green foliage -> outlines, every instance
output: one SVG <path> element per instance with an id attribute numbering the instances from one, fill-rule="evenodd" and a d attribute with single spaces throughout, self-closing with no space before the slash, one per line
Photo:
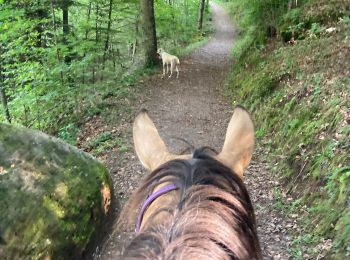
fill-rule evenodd
<path id="1" fill-rule="evenodd" d="M 317 23 L 312 23 L 310 31 L 315 34 L 318 35 L 323 31 L 324 31 L 325 27 L 321 26 Z"/>
<path id="2" fill-rule="evenodd" d="M 88 148 L 95 148 L 100 145 L 100 144 L 105 142 L 111 139 L 111 133 L 109 132 L 102 132 L 102 133 L 97 136 L 97 137 L 90 141 L 87 145 Z"/>
<path id="3" fill-rule="evenodd" d="M 277 188 L 274 188 L 273 191 L 273 193 L 275 201 L 274 206 L 277 210 L 281 211 L 285 210 L 285 207 L 282 194 L 281 190 Z"/>
<path id="4" fill-rule="evenodd" d="M 349 234 L 350 228 L 350 210 L 347 206 L 350 195 L 350 189 L 349 185 L 350 181 L 350 165 L 343 167 L 334 169 L 332 173 L 328 178 L 327 184 L 324 188 L 329 198 L 325 202 L 321 200 L 314 209 L 315 213 L 321 215 L 319 226 L 316 231 L 321 234 L 326 235 L 333 234 L 335 238 L 334 244 L 337 252 L 346 252 L 345 254 L 349 255 L 349 250 L 348 246 L 350 242 L 350 238 Z"/>
<path id="5" fill-rule="evenodd" d="M 88 150 L 93 154 L 97 156 L 107 151 L 116 147 L 118 148 L 119 152 L 125 152 L 129 150 L 130 149 L 126 146 L 124 138 L 110 132 L 106 131 L 101 133 L 87 143 L 84 147 L 84 148 Z"/>
<path id="6" fill-rule="evenodd" d="M 60 129 L 58 133 L 58 137 L 59 137 L 68 143 L 74 145 L 76 145 L 76 140 L 79 133 L 79 128 L 75 125 L 71 123 L 67 125 Z"/>
<path id="7" fill-rule="evenodd" d="M 255 48 L 260 48 L 265 45 L 268 36 L 274 37 L 274 34 L 276 34 L 277 26 L 280 22 L 281 16 L 287 9 L 287 1 L 283 0 L 267 0 L 250 1 L 232 0 L 227 2 L 227 5 L 233 17 L 235 22 L 238 26 L 238 33 L 239 37 L 234 47 L 233 52 L 236 59 L 239 59 L 244 57 L 246 53 Z"/>
<path id="8" fill-rule="evenodd" d="M 139 77 L 148 71 L 142 68 L 143 48 L 140 44 L 139 5 L 138 1 L 129 0 L 121 1 L 112 0 L 111 22 L 108 17 L 110 0 L 91 0 L 69 1 L 68 12 L 69 34 L 62 31 L 63 13 L 62 5 L 56 1 L 30 1 L 4 1 L 0 9 L 0 86 L 6 96 L 8 109 L 13 123 L 35 128 L 54 134 L 73 144 L 78 132 L 76 128 L 87 119 L 97 114 L 103 114 L 109 106 L 110 98 L 120 100 L 131 97 Z M 155 1 L 155 11 L 159 43 L 162 47 L 179 54 L 186 46 L 204 40 L 195 27 L 198 13 L 198 3 L 193 0 L 179 0 L 170 4 L 166 1 Z M 5 121 L 5 103 L 0 108 L 0 121 Z M 118 110 L 125 106 L 118 101 Z M 111 26 L 108 32 L 109 21 Z M 206 21 L 209 17 L 207 12 Z"/>
<path id="9" fill-rule="evenodd" d="M 155 10 L 158 41 L 158 45 L 166 50 L 168 50 L 177 55 L 183 54 L 183 48 L 189 44 L 203 40 L 203 36 L 197 31 L 198 7 L 198 1 L 194 0 L 180 0 L 171 5 L 165 1 L 155 1 Z M 204 26 L 205 32 L 204 34 L 210 30 L 209 24 Z M 206 10 L 205 21 L 208 21 L 209 15 L 207 8 Z"/>
<path id="10" fill-rule="evenodd" d="M 302 250 L 299 249 L 302 247 L 309 247 L 312 254 L 314 255 L 318 255 L 319 253 L 317 248 L 311 246 L 314 244 L 320 241 L 321 240 L 319 236 L 317 236 L 309 234 L 298 235 L 292 242 L 291 245 L 291 252 L 294 258 L 300 260 L 304 259 Z"/>
<path id="11" fill-rule="evenodd" d="M 343 65 L 350 57 L 349 51 L 341 52 L 348 46 L 349 27 L 346 21 L 350 10 L 348 6 L 336 12 L 334 6 L 341 6 L 344 1 L 336 1 L 332 4 L 327 2 L 303 1 L 298 8 L 287 10 L 283 3 L 269 13 L 276 13 L 275 19 L 278 35 L 273 41 L 260 32 L 256 32 L 254 28 L 263 28 L 269 21 L 266 11 L 259 3 L 261 9 L 254 9 L 251 4 L 238 0 L 231 3 L 242 31 L 235 52 L 238 61 L 233 69 L 229 82 L 229 89 L 235 101 L 244 105 L 254 113 L 258 128 L 257 137 L 263 137 L 265 146 L 270 152 L 269 158 L 273 172 L 286 179 L 286 183 L 290 185 L 287 189 L 297 200 L 286 208 L 279 189 L 274 191 L 276 200 L 275 207 L 290 212 L 298 212 L 301 207 L 308 207 L 308 213 L 303 221 L 304 228 L 303 233 L 297 234 L 292 246 L 292 252 L 296 259 L 303 259 L 304 252 L 312 255 L 327 254 L 328 258 L 345 259 L 349 254 L 349 215 L 350 187 L 349 170 L 350 160 L 348 155 L 350 126 L 346 114 L 350 105 L 349 77 Z M 338 31 L 334 34 L 329 34 L 324 31 L 331 26 L 336 26 Z M 266 13 L 267 21 L 260 23 L 259 17 Z M 297 42 L 293 45 L 286 43 L 293 37 Z M 254 10 L 260 10 L 261 14 L 255 15 Z M 326 243 L 327 247 L 317 246 Z M 260 43 L 267 44 L 265 49 Z M 280 13 L 281 8 L 286 11 Z"/>
<path id="12" fill-rule="evenodd" d="M 0 108 L 0 122 L 6 120 L 6 113 L 8 109 L 12 123 L 43 130 L 57 136 L 71 144 L 76 145 L 81 125 L 86 121 L 100 114 L 102 119 L 112 123 L 125 122 L 124 116 L 130 109 L 129 105 L 140 82 L 140 76 L 154 72 L 143 67 L 143 47 L 140 43 L 139 1 L 130 0 L 118 0 L 40 1 L 30 0 L 0 1 Z M 81 171 L 77 165 L 55 175 L 54 182 L 62 178 L 63 182 L 52 185 L 46 178 L 34 182 L 39 186 L 41 180 L 45 184 L 53 186 L 47 188 L 48 194 L 41 196 L 17 196 L 18 192 L 13 193 L 21 183 L 15 181 L 0 190 L 2 197 L 4 189 L 12 198 L 6 198 L 6 202 L 16 203 L 28 199 L 27 208 L 17 207 L 12 220 L 7 213 L 8 221 L 16 224 L 16 231 L 23 228 L 24 242 L 19 246 L 26 246 L 34 258 L 45 258 L 47 255 L 37 255 L 37 252 L 43 252 L 48 247 L 53 259 L 79 257 L 70 253 L 75 249 L 80 253 L 86 246 L 96 228 L 94 221 L 98 220 L 100 204 L 100 185 L 107 177 L 104 167 L 101 176 L 86 176 L 92 169 L 84 169 L 93 165 L 85 162 Z M 162 47 L 179 54 L 189 45 L 193 47 L 205 38 L 197 29 L 198 2 L 192 0 L 181 0 L 170 3 L 164 1 L 156 1 L 155 6 L 159 43 Z M 124 138 L 115 132 L 101 132 L 83 147 L 96 156 L 110 149 L 116 149 L 120 152 L 126 152 L 129 148 L 125 143 Z M 56 192 L 56 187 L 62 185 L 66 187 L 68 196 L 60 199 Z M 63 31 L 64 16 L 64 3 L 68 8 L 68 23 Z M 40 162 L 45 158 L 36 152 L 28 152 Z M 43 238 L 42 234 L 51 230 L 55 235 Z M 50 174 L 56 171 L 40 168 L 40 172 Z M 62 163 L 75 163 L 69 158 L 63 157 Z M 17 219 L 29 216 L 30 223 Z M 4 229 L 1 227 L 1 244 Z M 42 163 L 40 167 L 47 167 L 47 163 Z M 205 21 L 210 20 L 207 12 Z M 38 210 L 30 215 L 33 208 Z M 209 26 L 205 23 L 206 33 Z M 48 149 L 56 153 L 57 149 Z M 22 144 L 16 140 L 15 145 Z M 112 10 L 108 9 L 112 2 Z M 53 221 L 45 221 L 52 217 Z M 54 156 L 55 160 L 62 157 Z M 78 187 L 84 187 L 84 192 Z M 13 132 L 6 132 L 12 136 Z"/>
<path id="13" fill-rule="evenodd" d="M 257 129 L 255 134 L 257 138 L 261 138 L 265 136 L 266 134 L 266 130 L 264 128 L 260 128 L 258 129 Z"/>

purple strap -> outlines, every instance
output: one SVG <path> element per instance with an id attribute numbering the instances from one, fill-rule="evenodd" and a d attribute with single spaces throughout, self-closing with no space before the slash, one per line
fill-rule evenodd
<path id="1" fill-rule="evenodd" d="M 136 226 L 136 232 L 139 232 L 141 227 L 141 223 L 143 219 L 144 214 L 146 210 L 153 201 L 162 195 L 168 192 L 179 188 L 174 184 L 169 184 L 165 186 L 154 192 L 150 195 L 148 197 L 144 202 L 142 206 L 139 214 L 137 219 Z"/>

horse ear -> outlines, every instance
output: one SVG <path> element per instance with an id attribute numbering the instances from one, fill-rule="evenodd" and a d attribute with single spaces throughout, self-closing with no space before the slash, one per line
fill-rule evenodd
<path id="1" fill-rule="evenodd" d="M 152 171 L 165 162 L 169 156 L 169 153 L 167 149 L 154 124 L 148 115 L 147 110 L 144 109 L 139 113 L 134 122 L 133 129 L 133 136 L 136 153 L 143 166 L 149 170 Z"/>
<path id="2" fill-rule="evenodd" d="M 254 128 L 253 123 L 249 114 L 243 107 L 237 106 L 234 110 L 233 114 L 228 126 L 224 143 L 222 150 L 215 158 L 230 168 L 242 178 L 244 169 L 248 166 L 251 159 L 254 147 L 255 137 Z"/>

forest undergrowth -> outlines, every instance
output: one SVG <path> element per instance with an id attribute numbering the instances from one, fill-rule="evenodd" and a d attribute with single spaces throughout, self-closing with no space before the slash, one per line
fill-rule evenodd
<path id="1" fill-rule="evenodd" d="M 12 1 L 0 0 L 0 93 L 2 106 L 0 108 L 0 122 L 7 122 L 41 130 L 57 136 L 74 145 L 76 144 L 81 124 L 97 115 L 102 115 L 104 119 L 114 122 L 122 118 L 123 112 L 129 109 L 128 104 L 142 75 L 152 73 L 153 69 L 145 66 L 140 20 L 140 9 L 138 1 L 92 0 L 66 1 Z M 204 42 L 211 29 L 207 8 L 202 32 L 197 29 L 198 3 L 193 0 L 182 0 L 178 1 L 155 1 L 154 5 L 158 45 L 177 55 L 184 55 L 196 46 Z"/>
<path id="2" fill-rule="evenodd" d="M 283 177 L 285 188 L 275 191 L 276 206 L 285 214 L 297 214 L 301 229 L 295 231 L 291 251 L 295 259 L 346 259 L 350 256 L 350 161 L 349 153 L 350 139 L 350 5 L 348 1 L 337 0 L 329 1 L 280 1 L 276 0 L 249 2 L 234 0 L 226 3 L 239 27 L 238 32 L 238 41 L 234 49 L 233 54 L 237 62 L 228 81 L 228 91 L 233 103 L 240 102 L 251 111 L 259 128 L 256 131 L 258 142 L 269 153 L 263 159 L 269 162 L 271 172 L 277 177 Z"/>

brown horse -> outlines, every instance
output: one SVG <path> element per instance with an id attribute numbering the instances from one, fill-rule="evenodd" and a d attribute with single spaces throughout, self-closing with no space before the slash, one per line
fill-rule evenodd
<path id="1" fill-rule="evenodd" d="M 155 126 L 144 109 L 135 120 L 133 129 L 135 150 L 141 162 L 151 173 L 147 176 L 126 205 L 119 219 L 119 226 L 136 226 L 136 236 L 124 251 L 122 259 L 162 259 L 166 260 L 179 259 L 199 259 L 203 260 L 216 259 L 261 259 L 261 253 L 257 235 L 254 211 L 247 191 L 242 181 L 243 171 L 249 164 L 254 146 L 254 129 L 252 121 L 246 110 L 241 107 L 236 107 L 228 127 L 222 151 L 218 154 L 210 148 L 204 147 L 197 149 L 190 155 L 176 155 L 169 153 Z"/>

